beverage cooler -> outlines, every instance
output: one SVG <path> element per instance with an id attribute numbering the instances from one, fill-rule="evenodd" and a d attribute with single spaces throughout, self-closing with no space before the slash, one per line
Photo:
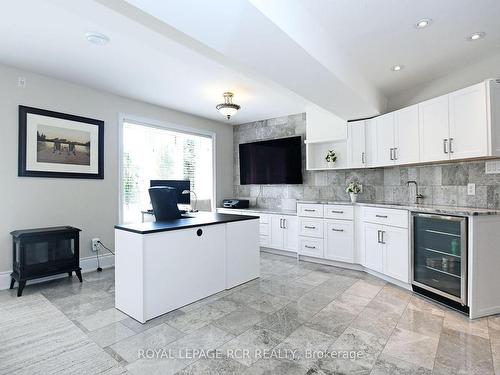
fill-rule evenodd
<path id="1" fill-rule="evenodd" d="M 412 286 L 415 291 L 468 313 L 467 302 L 467 218 L 461 217 L 416 213 L 412 213 L 412 228 L 413 232 L 412 251 Z"/>

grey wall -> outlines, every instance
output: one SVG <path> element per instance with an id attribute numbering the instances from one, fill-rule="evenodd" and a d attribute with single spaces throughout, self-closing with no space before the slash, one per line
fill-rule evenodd
<path id="1" fill-rule="evenodd" d="M 425 197 L 423 203 L 428 204 L 460 206 L 500 208 L 500 174 L 485 174 L 485 161 L 477 161 L 406 167 L 397 167 L 335 171 L 305 171 L 305 159 L 302 166 L 304 177 L 304 185 L 239 185 L 239 167 L 238 144 L 246 142 L 297 135 L 305 136 L 306 114 L 297 114 L 289 116 L 250 123 L 235 126 L 233 131 L 234 143 L 234 195 L 238 197 L 251 197 L 253 203 L 258 196 L 257 205 L 263 207 L 280 207 L 286 209 L 295 209 L 296 199 L 313 200 L 350 200 L 344 188 L 350 181 L 357 181 L 363 184 L 363 193 L 359 196 L 359 200 L 368 202 L 381 201 L 399 203 L 412 203 L 415 194 L 413 185 L 408 189 L 407 180 L 415 180 L 419 183 L 420 191 Z M 466 183 L 476 183 L 476 196 L 470 196 L 466 194 Z M 305 155 L 305 146 L 303 147 L 303 158 Z"/>
<path id="2" fill-rule="evenodd" d="M 200 129 L 215 131 L 217 144 L 217 184 L 216 195 L 218 200 L 230 195 L 232 191 L 232 128 L 228 125 L 160 107 L 98 91 L 62 81 L 0 65 L 0 214 L 0 272 L 12 269 L 11 246 L 9 232 L 16 229 L 57 225 L 72 225 L 82 229 L 81 252 L 82 257 L 93 255 L 90 250 L 90 238 L 99 237 L 108 246 L 114 247 L 114 237 L 113 226 L 118 220 L 119 199 L 118 194 L 118 119 L 119 113 L 141 116 L 166 123 L 182 125 Z M 18 109 L 19 104 L 105 120 L 105 180 L 100 180 L 35 178 L 17 177 Z M 17 88 L 18 76 L 24 76 L 27 80 L 26 88 Z"/>

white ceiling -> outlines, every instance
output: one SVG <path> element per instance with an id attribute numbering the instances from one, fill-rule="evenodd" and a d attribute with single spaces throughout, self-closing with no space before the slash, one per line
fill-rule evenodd
<path id="1" fill-rule="evenodd" d="M 19 0 L 3 3 L 0 21 L 0 62 L 219 121 L 225 121 L 213 107 L 222 100 L 222 92 L 229 90 L 235 93 L 235 100 L 243 109 L 229 122 L 235 124 L 301 112 L 312 106 L 319 106 L 345 119 L 374 115 L 385 110 L 387 98 L 487 58 L 500 52 L 500 0 L 329 0 L 130 0 L 126 1 L 104 0 Z M 89 44 L 83 35 L 90 30 L 109 35 L 111 42 L 101 47 Z M 414 23 L 423 17 L 433 18 L 433 25 L 423 30 L 415 30 Z M 474 31 L 486 31 L 486 39 L 468 43 L 464 38 Z M 395 64 L 405 65 L 405 69 L 396 73 L 389 69 Z"/>

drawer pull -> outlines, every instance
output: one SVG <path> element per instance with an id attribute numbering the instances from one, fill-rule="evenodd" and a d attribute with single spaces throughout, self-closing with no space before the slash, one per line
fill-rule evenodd
<path id="1" fill-rule="evenodd" d="M 379 218 L 388 218 L 388 216 L 386 215 L 380 215 L 376 214 L 375 216 Z"/>
<path id="2" fill-rule="evenodd" d="M 316 247 L 314 246 L 304 245 L 305 248 L 312 249 L 316 249 Z"/>
<path id="3" fill-rule="evenodd" d="M 314 226 L 307 226 L 307 225 L 303 227 L 306 229 L 316 229 L 316 227 Z"/>
<path id="4" fill-rule="evenodd" d="M 343 211 L 341 211 L 331 210 L 331 213 L 342 214 L 345 212 Z"/>
<path id="5" fill-rule="evenodd" d="M 344 229 L 340 229 L 332 228 L 332 231 L 340 232 L 344 232 Z"/>
<path id="6" fill-rule="evenodd" d="M 304 209 L 305 212 L 316 212 L 316 210 L 314 209 Z"/>

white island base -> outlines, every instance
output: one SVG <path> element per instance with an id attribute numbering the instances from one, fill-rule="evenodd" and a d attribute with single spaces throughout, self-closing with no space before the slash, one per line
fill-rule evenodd
<path id="1" fill-rule="evenodd" d="M 115 307 L 141 323 L 216 293 L 259 277 L 259 222 L 257 217 L 249 220 L 235 221 L 192 227 L 142 233 L 115 228 L 116 253 L 115 258 Z"/>

